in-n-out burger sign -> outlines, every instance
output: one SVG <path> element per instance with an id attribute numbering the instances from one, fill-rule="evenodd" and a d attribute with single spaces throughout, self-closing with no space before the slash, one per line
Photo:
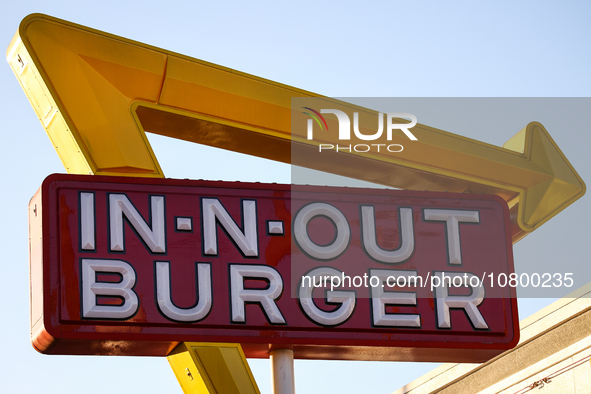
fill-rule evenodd
<path id="1" fill-rule="evenodd" d="M 61 354 L 166 355 L 179 341 L 240 342 L 248 357 L 267 357 L 270 347 L 293 347 L 297 358 L 451 361 L 483 361 L 515 345 L 518 339 L 516 304 L 512 288 L 487 288 L 480 280 L 484 275 L 513 272 L 507 206 L 494 196 L 278 185 L 55 175 L 49 177 L 30 203 L 32 313 L 32 342 L 39 352 Z"/>

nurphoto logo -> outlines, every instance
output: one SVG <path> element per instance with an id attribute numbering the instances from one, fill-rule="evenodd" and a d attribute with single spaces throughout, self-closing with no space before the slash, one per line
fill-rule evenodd
<path id="1" fill-rule="evenodd" d="M 389 113 L 385 114 L 380 112 L 378 115 L 378 130 L 373 134 L 362 134 L 359 128 L 359 112 L 353 112 L 353 132 L 356 138 L 365 141 L 373 141 L 379 139 L 382 135 L 384 131 L 384 118 L 386 118 L 386 136 L 388 141 L 392 140 L 393 130 L 400 130 L 412 141 L 418 140 L 409 129 L 413 127 L 417 124 L 417 119 L 413 114 L 407 113 Z M 340 141 L 344 141 L 351 140 L 351 122 L 349 117 L 345 112 L 335 109 L 320 109 L 320 112 L 308 107 L 303 107 L 306 111 L 302 112 L 312 118 L 307 120 L 307 140 L 314 140 L 314 123 L 316 123 L 322 133 L 329 132 L 328 124 L 322 114 L 331 114 L 336 116 L 338 121 L 338 137 Z M 369 152 L 369 151 L 398 153 L 403 151 L 403 146 L 400 144 L 375 144 L 351 144 L 347 145 L 331 144 L 319 144 L 319 151 L 328 150 L 355 152 Z M 394 123 L 402 118 L 410 120 L 410 123 Z"/>

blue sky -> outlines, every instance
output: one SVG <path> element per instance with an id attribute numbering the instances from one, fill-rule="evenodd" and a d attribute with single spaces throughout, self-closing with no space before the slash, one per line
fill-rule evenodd
<path id="1" fill-rule="evenodd" d="M 321 94 L 338 97 L 589 97 L 591 92 L 591 51 L 587 50 L 591 35 L 591 6 L 587 1 L 407 2 L 398 1 L 338 2 L 213 2 L 191 1 L 141 2 L 109 1 L 93 2 L 56 0 L 13 2 L 0 15 L 0 35 L 7 47 L 21 20 L 28 14 L 39 12 Z M 3 307 L 0 329 L 4 354 L 0 376 L 5 391 L 22 393 L 107 392 L 182 392 L 164 358 L 42 356 L 34 351 L 29 343 L 27 203 L 47 175 L 65 171 L 11 70 L 6 62 L 0 76 L 4 145 L 0 159 L 2 165 L 0 202 L 4 210 L 0 228 L 4 271 L 0 291 Z M 149 138 L 167 177 L 289 183 L 291 174 L 289 166 L 153 136 Z M 296 386 L 300 393 L 390 393 L 429 370 L 434 364 L 326 361 L 296 361 Z M 588 221 L 590 216 L 589 199 L 585 197 L 515 246 L 516 265 L 543 262 L 559 266 L 566 261 L 586 263 L 590 254 Z M 590 179 L 591 167 L 587 151 L 591 141 L 585 123 L 579 122 L 577 128 L 547 129 L 586 182 Z M 523 126 L 489 121 L 487 133 L 471 126 L 450 131 L 500 146 Z M 269 360 L 252 360 L 251 366 L 263 393 L 270 393 Z M 521 303 L 523 318 L 547 303 L 545 299 Z"/>

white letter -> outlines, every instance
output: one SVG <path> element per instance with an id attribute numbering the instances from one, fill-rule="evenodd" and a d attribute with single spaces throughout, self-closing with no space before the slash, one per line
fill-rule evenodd
<path id="1" fill-rule="evenodd" d="M 354 112 L 354 133 L 359 139 L 364 140 L 373 140 L 377 139 L 382 135 L 383 131 L 383 113 L 380 112 L 378 115 L 378 131 L 373 135 L 366 135 L 362 134 L 359 130 L 358 121 L 359 116 L 357 112 Z"/>
<path id="2" fill-rule="evenodd" d="M 307 279 L 309 283 L 309 286 L 312 286 L 312 278 L 308 276 L 302 276 L 302 280 L 301 283 L 302 287 L 303 287 L 306 280 Z"/>
<path id="3" fill-rule="evenodd" d="M 299 287 L 298 298 L 300 305 L 305 314 L 315 323 L 324 326 L 336 326 L 345 322 L 352 314 L 355 308 L 356 302 L 355 291 L 326 291 L 326 303 L 337 303 L 342 304 L 336 309 L 329 312 L 319 309 L 315 304 L 312 297 L 314 286 L 304 286 L 302 282 L 302 287 Z M 319 267 L 305 274 L 314 278 L 325 276 L 338 276 L 342 272 L 334 268 L 328 267 Z"/>
<path id="4" fill-rule="evenodd" d="M 349 118 L 345 112 L 339 110 L 331 109 L 321 109 L 320 112 L 323 113 L 330 113 L 336 115 L 339 123 L 339 140 L 350 140 L 350 122 Z"/>
<path id="5" fill-rule="evenodd" d="M 337 288 L 341 286 L 341 278 L 337 276 L 332 276 L 331 279 L 331 289 L 333 292 L 335 287 Z M 337 280 L 336 285 L 335 283 L 335 279 Z"/>
<path id="6" fill-rule="evenodd" d="M 212 305 L 212 295 L 211 268 L 209 264 L 205 263 L 198 263 L 196 268 L 197 282 L 197 300 L 194 307 L 186 308 L 180 308 L 175 305 L 172 300 L 172 296 L 170 274 L 170 262 L 156 262 L 156 296 L 159 308 L 165 316 L 172 320 L 183 322 L 195 322 L 204 319 L 210 312 Z"/>
<path id="7" fill-rule="evenodd" d="M 308 140 L 312 140 L 313 138 L 313 121 L 312 119 L 308 119 L 307 122 L 307 138 Z"/>
<path id="8" fill-rule="evenodd" d="M 479 223 L 479 211 L 473 210 L 459 210 L 437 209 L 424 209 L 424 217 L 425 221 L 442 221 L 446 222 L 446 233 L 449 264 L 456 265 L 462 265 L 459 223 Z"/>
<path id="9" fill-rule="evenodd" d="M 246 323 L 245 308 L 245 303 L 259 303 L 268 320 L 272 324 L 286 324 L 285 320 L 280 311 L 275 301 L 280 298 L 283 290 L 283 279 L 276 269 L 270 266 L 262 265 L 254 265 L 230 264 L 230 270 L 231 314 L 233 323 Z M 269 281 L 269 285 L 267 289 L 244 289 L 244 278 L 255 279 L 265 279 Z"/>
<path id="10" fill-rule="evenodd" d="M 417 123 L 417 119 L 414 115 L 407 113 L 387 113 L 387 139 L 392 141 L 392 131 L 395 129 L 399 129 L 403 131 L 409 139 L 417 141 L 417 138 L 407 129 L 414 127 Z M 396 124 L 392 123 L 393 118 L 406 118 L 411 119 L 411 122 L 409 123 Z"/>
<path id="11" fill-rule="evenodd" d="M 403 146 L 399 144 L 392 144 L 387 146 L 387 149 L 389 152 L 398 153 L 403 151 Z M 390 149 L 392 146 L 401 148 L 398 150 L 392 150 Z"/>
<path id="12" fill-rule="evenodd" d="M 114 319 L 120 320 L 129 318 L 137 312 L 139 305 L 139 301 L 137 295 L 132 289 L 135 284 L 136 278 L 135 272 L 130 264 L 121 260 L 106 260 L 82 259 L 81 263 L 82 297 L 82 318 L 89 318 Z M 123 304 L 119 305 L 98 305 L 96 299 L 101 296 L 119 297 L 123 298 Z M 96 273 L 116 274 L 120 274 L 122 278 L 120 282 L 97 282 L 96 277 Z"/>
<path id="13" fill-rule="evenodd" d="M 347 221 L 342 212 L 335 207 L 326 203 L 312 203 L 305 206 L 297 212 L 294 222 L 294 239 L 299 247 L 306 253 L 312 257 L 322 260 L 330 260 L 337 257 L 346 250 L 350 239 L 350 229 Z M 336 236 L 334 240 L 331 244 L 322 246 L 315 243 L 309 237 L 307 229 L 309 222 L 317 216 L 324 216 L 330 219 L 335 225 Z"/>
<path id="14" fill-rule="evenodd" d="M 420 315 L 416 314 L 386 314 L 386 305 L 406 305 L 417 306 L 416 292 L 401 292 L 385 291 L 382 283 L 388 282 L 391 277 L 395 276 L 398 283 L 399 278 L 404 278 L 405 284 L 408 277 L 409 287 L 411 284 L 411 280 L 418 275 L 417 271 L 382 270 L 376 269 L 370 269 L 371 279 L 376 278 L 380 281 L 380 286 L 371 286 L 371 292 L 372 318 L 374 326 L 399 327 L 421 327 Z"/>
<path id="15" fill-rule="evenodd" d="M 379 262 L 387 264 L 397 264 L 405 261 L 411 256 L 414 250 L 414 237 L 412 208 L 400 208 L 398 217 L 399 229 L 399 245 L 397 249 L 393 250 L 384 250 L 377 245 L 374 206 L 361 206 L 361 225 L 363 237 L 363 244 L 364 248 L 371 257 Z"/>
<path id="16" fill-rule="evenodd" d="M 216 221 L 217 220 L 240 250 L 244 256 L 253 257 L 258 257 L 256 201 L 252 200 L 242 200 L 242 209 L 244 232 L 242 232 L 217 198 L 203 198 L 202 203 L 203 239 L 204 254 L 209 255 L 217 255 L 218 251 Z"/>
<path id="17" fill-rule="evenodd" d="M 142 240 L 148 247 L 152 253 L 166 253 L 165 227 L 164 206 L 164 196 L 151 196 L 150 202 L 151 208 L 151 212 L 152 230 L 147 224 L 125 194 L 109 194 L 110 220 L 110 251 L 125 251 L 123 215 L 127 218 L 131 226 L 135 229 Z"/>
<path id="18" fill-rule="evenodd" d="M 356 144 L 358 145 L 354 145 L 353 148 L 355 152 L 360 152 L 362 153 L 367 152 L 371 149 L 369 145 L 365 144 Z M 367 149 L 363 150 L 359 150 L 358 147 L 364 147 Z"/>
<path id="19" fill-rule="evenodd" d="M 451 322 L 449 308 L 464 309 L 474 327 L 478 329 L 489 329 L 487 324 L 477 307 L 484 301 L 485 295 L 485 290 L 482 283 L 475 287 L 469 285 L 469 281 L 474 275 L 470 273 L 462 273 L 448 272 L 449 278 L 453 278 L 449 281 L 454 282 L 457 277 L 461 278 L 464 287 L 470 287 L 472 290 L 472 294 L 463 296 L 449 295 L 449 284 L 441 286 L 435 288 L 434 294 L 436 299 L 437 311 L 437 324 L 439 328 L 451 328 Z M 433 277 L 444 278 L 445 272 L 435 272 Z M 479 282 L 481 281 L 476 277 Z M 466 277 L 468 280 L 464 280 Z"/>
<path id="20" fill-rule="evenodd" d="M 79 196 L 80 200 L 80 246 L 82 250 L 92 251 L 95 250 L 95 216 L 94 193 L 81 192 Z"/>

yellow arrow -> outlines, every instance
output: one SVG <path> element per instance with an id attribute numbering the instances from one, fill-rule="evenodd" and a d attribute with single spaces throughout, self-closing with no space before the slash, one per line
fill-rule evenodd
<path id="1" fill-rule="evenodd" d="M 532 122 L 504 144 L 502 148 L 419 124 L 411 129 L 418 141 L 411 141 L 401 134 L 388 141 L 385 136 L 370 142 L 353 138 L 349 141 L 336 140 L 336 132 L 325 136 L 317 143 L 334 148 L 321 152 L 317 149 L 311 152 L 294 144 L 292 148 L 292 163 L 344 175 L 343 168 L 348 168 L 348 176 L 405 189 L 490 194 L 498 195 L 508 202 L 511 212 L 513 242 L 516 242 L 584 195 L 586 188 L 585 184 L 541 123 Z M 367 126 L 367 122 L 360 121 L 360 130 L 366 135 L 375 133 L 377 123 L 373 114 L 373 130 Z M 393 155 L 384 148 L 389 144 L 399 144 L 404 146 L 404 150 Z M 353 147 L 358 143 L 361 151 L 373 144 L 371 151 L 349 153 L 349 144 Z M 316 102 L 316 108 L 328 108 L 320 99 L 306 99 L 307 103 Z M 295 114 L 296 120 L 292 123 L 305 124 L 301 114 Z M 338 123 L 328 120 L 328 129 L 338 129 Z M 336 153 L 336 145 L 346 148 Z M 304 128 L 293 127 L 292 130 L 301 132 Z M 382 145 L 380 151 L 375 151 L 378 144 Z M 331 154 L 330 160 L 326 160 L 326 154 Z"/>
<path id="2" fill-rule="evenodd" d="M 209 343 L 186 342 L 181 344 L 170 353 L 167 358 L 184 393 L 237 394 L 260 394 L 260 392 L 241 348 L 239 344 Z"/>
<path id="3" fill-rule="evenodd" d="M 24 19 L 7 52 L 7 58 L 68 172 L 83 174 L 126 175 L 150 177 L 164 177 L 145 135 L 129 112 L 130 98 L 103 81 L 103 77 L 110 77 L 116 81 L 127 78 L 125 73 L 104 71 L 104 75 L 95 73 L 84 62 L 100 68 L 106 62 L 76 54 L 58 44 L 61 34 L 74 34 L 66 38 L 75 41 L 81 37 L 73 31 L 46 31 L 46 23 L 59 25 L 63 22 L 43 15 L 35 14 Z M 182 388 L 185 393 L 201 393 L 260 394 L 240 344 L 180 343 L 167 358 Z M 122 58 L 137 56 L 141 64 L 140 69 L 132 69 L 135 76 L 122 87 L 131 97 L 150 98 L 153 91 L 160 89 L 161 56 L 145 56 L 132 48 Z M 86 42 L 83 37 L 82 45 L 97 45 L 84 53 L 88 56 L 101 56 L 109 47 L 101 46 L 101 42 Z M 43 43 L 32 50 L 26 46 L 30 37 L 33 42 Z M 48 61 L 40 62 L 39 58 L 47 57 Z"/>
<path id="4" fill-rule="evenodd" d="M 411 129 L 419 141 L 410 141 L 401 131 L 386 141 L 386 134 L 371 143 L 377 144 L 401 144 L 405 149 L 401 153 L 379 152 L 319 152 L 319 144 L 343 144 L 338 139 L 336 117 L 325 114 L 330 132 L 316 132 L 314 140 L 307 140 L 305 110 L 292 104 L 292 98 L 298 97 L 313 101 L 315 109 L 340 109 L 348 113 L 359 112 L 361 133 L 368 135 L 375 132 L 376 112 L 257 77 L 43 15 L 36 14 L 24 19 L 8 50 L 8 59 L 68 171 L 112 175 L 147 176 L 163 176 L 144 132 L 150 132 L 266 158 L 405 189 L 496 194 L 505 199 L 512 208 L 512 233 L 514 242 L 541 225 L 584 194 L 586 186 L 541 124 L 529 124 L 502 148 L 476 141 L 419 124 Z M 365 144 L 369 142 L 353 136 L 347 144 Z"/>
<path id="5" fill-rule="evenodd" d="M 382 173 L 403 181 L 395 181 L 397 186 L 422 190 L 463 192 L 493 194 L 503 197 L 509 204 L 519 226 L 513 227 L 513 239 L 516 241 L 548 220 L 580 197 L 585 193 L 585 184 L 545 129 L 540 123 L 532 122 L 506 143 L 502 148 L 418 124 L 411 130 L 418 140 L 404 143 L 405 150 L 398 155 L 390 155 L 386 152 L 365 154 L 366 160 L 393 164 L 395 170 L 372 171 L 373 181 L 389 184 Z M 376 166 L 369 163 L 361 167 L 365 171 Z"/>

